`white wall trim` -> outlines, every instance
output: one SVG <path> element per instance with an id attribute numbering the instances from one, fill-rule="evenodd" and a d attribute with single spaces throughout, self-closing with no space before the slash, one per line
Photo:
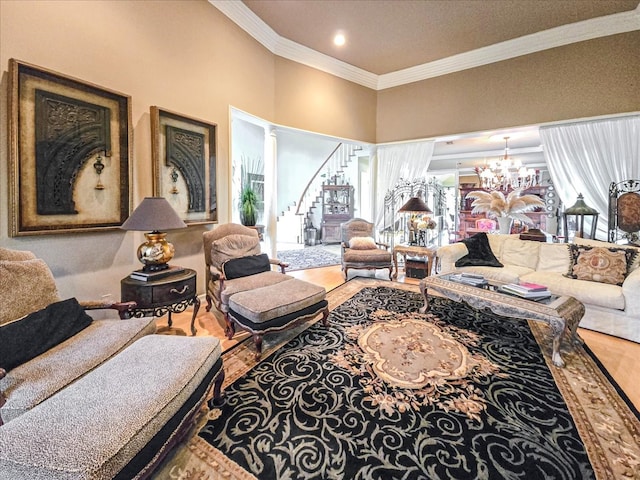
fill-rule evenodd
<path id="1" fill-rule="evenodd" d="M 416 66 L 381 75 L 374 74 L 316 51 L 280 36 L 239 0 L 209 0 L 209 2 L 274 54 L 311 67 L 375 90 L 382 90 L 505 60 L 569 44 L 632 31 L 640 30 L 640 5 L 634 10 L 591 19 L 554 28 Z"/>

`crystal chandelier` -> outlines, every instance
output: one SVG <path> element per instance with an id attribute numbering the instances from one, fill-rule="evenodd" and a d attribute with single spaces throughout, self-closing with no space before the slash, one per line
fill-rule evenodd
<path id="1" fill-rule="evenodd" d="M 539 170 L 529 169 L 522 165 L 520 160 L 508 156 L 508 141 L 509 137 L 504 137 L 505 143 L 505 151 L 503 156 L 497 159 L 487 163 L 481 167 L 474 167 L 479 178 L 481 187 L 490 190 L 498 189 L 507 190 L 519 188 L 528 188 L 539 184 Z"/>

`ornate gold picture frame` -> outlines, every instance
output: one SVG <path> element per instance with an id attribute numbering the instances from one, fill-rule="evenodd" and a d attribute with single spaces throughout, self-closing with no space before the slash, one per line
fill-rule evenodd
<path id="1" fill-rule="evenodd" d="M 217 125 L 212 123 L 188 117 L 153 106 L 150 111 L 151 115 L 153 186 L 154 196 L 165 197 L 187 224 L 217 223 L 216 159 L 217 136 Z"/>
<path id="2" fill-rule="evenodd" d="M 9 63 L 9 155 L 11 235 L 15 236 L 113 229 L 117 228 L 128 218 L 131 201 L 130 181 L 131 135 L 130 97 L 83 81 L 13 59 Z"/>

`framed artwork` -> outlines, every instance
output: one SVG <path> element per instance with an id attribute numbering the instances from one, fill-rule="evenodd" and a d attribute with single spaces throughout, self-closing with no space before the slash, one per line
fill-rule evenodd
<path id="1" fill-rule="evenodd" d="M 131 122 L 130 97 L 89 83 L 13 59 L 9 63 L 9 155 L 11 235 L 15 236 L 113 229 L 119 228 L 128 216 L 131 202 L 130 176 L 131 140 Z"/>
<path id="2" fill-rule="evenodd" d="M 154 196 L 165 197 L 187 224 L 213 223 L 217 221 L 216 170 L 217 125 L 200 120 L 188 117 L 153 106 L 151 113 L 153 183 Z"/>

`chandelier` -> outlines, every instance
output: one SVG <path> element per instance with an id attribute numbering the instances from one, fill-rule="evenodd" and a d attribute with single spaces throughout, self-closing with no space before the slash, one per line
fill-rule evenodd
<path id="1" fill-rule="evenodd" d="M 490 190 L 498 189 L 507 190 L 519 188 L 528 188 L 539 184 L 539 170 L 529 169 L 522 165 L 520 160 L 508 156 L 508 141 L 509 137 L 504 137 L 505 143 L 505 151 L 503 156 L 495 160 L 490 161 L 481 167 L 475 167 L 475 171 L 479 178 L 481 187 Z"/>

